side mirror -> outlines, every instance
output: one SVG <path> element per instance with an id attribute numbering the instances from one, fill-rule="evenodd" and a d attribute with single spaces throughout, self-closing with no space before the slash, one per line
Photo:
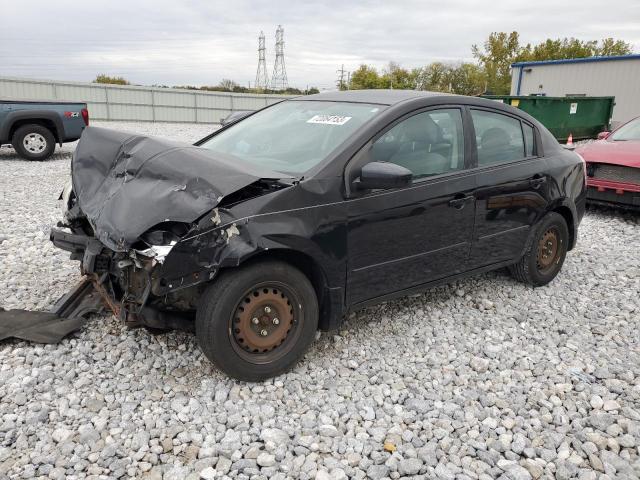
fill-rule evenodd
<path id="1" fill-rule="evenodd" d="M 396 164 L 387 162 L 372 162 L 363 166 L 361 171 L 360 178 L 355 181 L 356 187 L 361 190 L 372 189 L 388 189 L 404 187 L 411 184 L 413 175 L 411 171 L 406 168 Z"/>
<path id="2" fill-rule="evenodd" d="M 604 131 L 599 133 L 598 132 L 597 139 L 599 140 L 603 140 L 607 138 L 610 134 L 610 132 L 608 131 Z"/>

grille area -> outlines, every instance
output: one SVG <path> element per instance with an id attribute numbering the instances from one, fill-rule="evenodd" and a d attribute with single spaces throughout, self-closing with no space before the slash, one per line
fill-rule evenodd
<path id="1" fill-rule="evenodd" d="M 587 172 L 588 176 L 597 179 L 607 180 L 635 184 L 640 184 L 640 168 L 636 168 L 599 163 L 590 163 L 588 165 Z"/>

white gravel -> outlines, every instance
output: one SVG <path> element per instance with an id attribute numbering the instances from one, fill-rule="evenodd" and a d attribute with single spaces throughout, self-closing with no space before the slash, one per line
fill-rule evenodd
<path id="1" fill-rule="evenodd" d="M 351 314 L 341 331 L 322 335 L 305 358 L 291 373 L 261 384 L 240 383 L 225 377 L 205 360 L 191 335 L 180 333 L 153 336 L 144 330 L 128 330 L 110 317 L 95 318 L 81 332 L 57 345 L 44 346 L 15 341 L 0 343 L 0 478 L 145 478 L 340 479 L 351 478 L 528 479 L 532 478 L 637 479 L 640 473 L 640 216 L 606 209 L 590 210 L 582 223 L 578 248 L 570 253 L 559 277 L 547 287 L 532 290 L 501 272 L 476 277 Z M 0 307 L 46 309 L 78 280 L 77 264 L 48 243 L 48 228 L 60 218 L 57 196 L 67 178 L 72 145 L 65 145 L 50 162 L 21 162 L 10 149 L 0 149 Z M 194 141 L 211 130 L 204 125 L 112 123 L 112 127 Z"/>

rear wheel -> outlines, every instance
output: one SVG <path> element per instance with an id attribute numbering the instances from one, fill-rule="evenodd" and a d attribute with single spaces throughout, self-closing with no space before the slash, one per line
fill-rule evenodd
<path id="1" fill-rule="evenodd" d="M 41 125 L 35 124 L 30 124 L 19 127 L 15 132 L 12 139 L 12 145 L 18 154 L 23 158 L 30 160 L 45 160 L 52 154 L 55 148 L 55 139 L 53 133 L 47 128 Z"/>
<path id="2" fill-rule="evenodd" d="M 196 335 L 201 349 L 212 362 L 227 374 L 240 380 L 259 381 L 282 373 L 292 367 L 306 351 L 313 339 L 318 325 L 318 306 L 315 290 L 305 275 L 290 265 L 280 262 L 268 261 L 225 272 L 203 293 L 196 317 Z"/>
<path id="3" fill-rule="evenodd" d="M 569 237 L 568 229 L 565 219 L 558 213 L 550 212 L 538 223 L 531 237 L 529 238 L 524 256 L 515 264 L 509 267 L 512 276 L 518 280 L 536 286 L 542 286 L 554 279 L 561 269 L 566 256 Z"/>

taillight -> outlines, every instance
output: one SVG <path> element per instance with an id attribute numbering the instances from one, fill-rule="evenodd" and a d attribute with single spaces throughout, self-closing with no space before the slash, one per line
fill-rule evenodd
<path id="1" fill-rule="evenodd" d="M 587 167 L 585 159 L 578 153 L 577 152 L 573 152 L 581 159 L 583 166 L 583 171 L 584 181 L 585 189 L 587 186 Z"/>
<path id="2" fill-rule="evenodd" d="M 87 108 L 84 108 L 81 110 L 81 114 L 84 122 L 86 126 L 89 126 L 89 113 Z"/>

